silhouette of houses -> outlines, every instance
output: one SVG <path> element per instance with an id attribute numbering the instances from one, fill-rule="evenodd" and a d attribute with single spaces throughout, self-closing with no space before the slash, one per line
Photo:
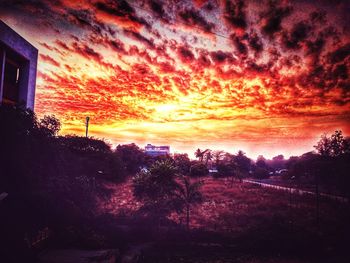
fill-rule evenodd
<path id="1" fill-rule="evenodd" d="M 156 146 L 151 144 L 147 144 L 145 147 L 145 153 L 148 155 L 152 156 L 156 156 L 169 155 L 170 153 L 170 146 Z"/>
<path id="2" fill-rule="evenodd" d="M 36 81 L 38 50 L 22 37 L 2 21 L 0 19 L 0 104 L 21 104 L 27 108 L 34 109 L 35 89 Z"/>

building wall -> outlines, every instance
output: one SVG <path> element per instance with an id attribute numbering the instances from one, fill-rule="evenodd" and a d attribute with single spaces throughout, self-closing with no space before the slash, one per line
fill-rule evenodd
<path id="1" fill-rule="evenodd" d="M 4 67 L 7 54 L 15 54 L 21 58 L 21 62 L 19 84 L 19 93 L 18 102 L 24 102 L 26 107 L 34 110 L 35 89 L 36 83 L 37 66 L 38 54 L 38 50 L 22 37 L 3 22 L 0 19 L 0 103 L 2 103 L 3 97 L 3 89 L 4 75 L 5 69 Z"/>
<path id="2" fill-rule="evenodd" d="M 145 153 L 151 156 L 155 156 L 166 155 L 170 154 L 170 147 L 168 146 L 157 146 L 149 144 L 145 147 Z"/>

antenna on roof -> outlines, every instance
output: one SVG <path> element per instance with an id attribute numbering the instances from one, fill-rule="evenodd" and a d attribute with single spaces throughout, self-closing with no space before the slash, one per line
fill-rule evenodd
<path id="1" fill-rule="evenodd" d="M 86 137 L 88 137 L 88 129 L 90 117 L 88 115 L 86 118 Z"/>

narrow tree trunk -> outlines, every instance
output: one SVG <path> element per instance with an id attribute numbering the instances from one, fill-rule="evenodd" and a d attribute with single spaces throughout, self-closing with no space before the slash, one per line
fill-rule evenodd
<path id="1" fill-rule="evenodd" d="M 186 220 L 187 230 L 189 230 L 189 226 L 190 214 L 190 208 L 189 204 L 187 204 L 186 209 Z"/>

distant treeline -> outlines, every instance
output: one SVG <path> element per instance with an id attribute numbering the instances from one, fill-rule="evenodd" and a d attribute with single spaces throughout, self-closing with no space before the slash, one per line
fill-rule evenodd
<path id="1" fill-rule="evenodd" d="M 240 180 L 246 177 L 264 178 L 279 175 L 286 180 L 293 180 L 299 183 L 319 184 L 346 196 L 350 191 L 350 161 L 349 140 L 342 135 L 341 131 L 337 131 L 329 137 L 323 135 L 315 147 L 316 151 L 287 159 L 280 155 L 268 160 L 261 155 L 256 162 L 247 157 L 243 151 L 233 154 L 222 151 L 198 150 L 194 153 L 198 160 L 190 160 L 187 154 L 181 154 L 153 157 L 148 155 L 135 144 L 119 145 L 114 149 L 103 140 L 72 135 L 58 136 L 61 125 L 59 120 L 53 116 L 47 116 L 39 120 L 33 112 L 19 107 L 2 105 L 0 111 L 0 194 L 5 193 L 5 199 L 0 201 L 0 235 L 6 242 L 3 247 L 11 256 L 18 255 L 18 262 L 24 258 L 28 261 L 30 250 L 23 249 L 23 240 L 35 235 L 43 229 L 48 229 L 56 234 L 56 240 L 78 244 L 86 247 L 90 246 L 89 241 L 94 235 L 94 244 L 100 242 L 93 229 L 108 225 L 104 223 L 91 223 L 91 220 L 96 220 L 98 204 L 96 198 L 110 198 L 111 190 L 105 187 L 104 182 L 122 182 L 129 177 L 134 177 L 134 189 L 141 199 L 145 198 L 142 191 L 147 184 L 142 183 L 155 178 L 163 185 L 164 180 L 158 177 L 164 167 L 170 167 L 173 174 L 189 177 L 211 176 L 216 177 L 230 177 L 233 183 L 235 179 Z M 187 204 L 187 212 L 190 202 L 199 201 L 196 189 L 197 185 L 191 185 L 187 178 L 182 184 L 176 182 L 170 186 L 176 196 L 177 191 L 188 193 L 184 189 L 195 194 L 193 199 L 176 198 L 176 202 L 181 201 L 181 205 Z M 169 186 L 169 182 L 164 183 L 164 189 Z M 109 228 L 104 233 L 110 233 Z M 14 254 L 10 251 L 20 251 Z"/>
<path id="2" fill-rule="evenodd" d="M 59 120 L 53 116 L 46 116 L 39 121 L 33 112 L 16 107 L 0 106 L 0 123 L 1 157 L 0 162 L 2 169 L 0 191 L 11 191 L 11 188 L 24 190 L 33 185 L 46 183 L 55 190 L 61 189 L 55 185 L 63 180 L 71 186 L 76 184 L 82 187 L 78 180 L 83 181 L 85 185 L 91 184 L 95 180 L 104 179 L 119 182 L 143 169 L 148 169 L 155 161 L 167 160 L 171 161 L 177 169 L 178 173 L 195 177 L 210 175 L 217 177 L 231 177 L 239 179 L 250 177 L 262 179 L 278 175 L 285 179 L 292 179 L 301 182 L 315 183 L 316 179 L 321 184 L 327 185 L 342 193 L 346 193 L 349 188 L 349 176 L 347 176 L 349 169 L 350 142 L 349 138 L 344 138 L 341 131 L 337 131 L 329 137 L 324 134 L 316 144 L 314 151 L 286 159 L 281 154 L 269 160 L 260 155 L 255 162 L 244 154 L 243 150 L 233 154 L 222 151 L 203 150 L 197 149 L 194 154 L 198 160 L 190 160 L 187 154 L 178 154 L 156 157 L 147 155 L 144 151 L 135 144 L 118 145 L 114 150 L 105 141 L 91 137 L 83 137 L 72 135 L 62 136 L 58 135 L 61 125 Z"/>

